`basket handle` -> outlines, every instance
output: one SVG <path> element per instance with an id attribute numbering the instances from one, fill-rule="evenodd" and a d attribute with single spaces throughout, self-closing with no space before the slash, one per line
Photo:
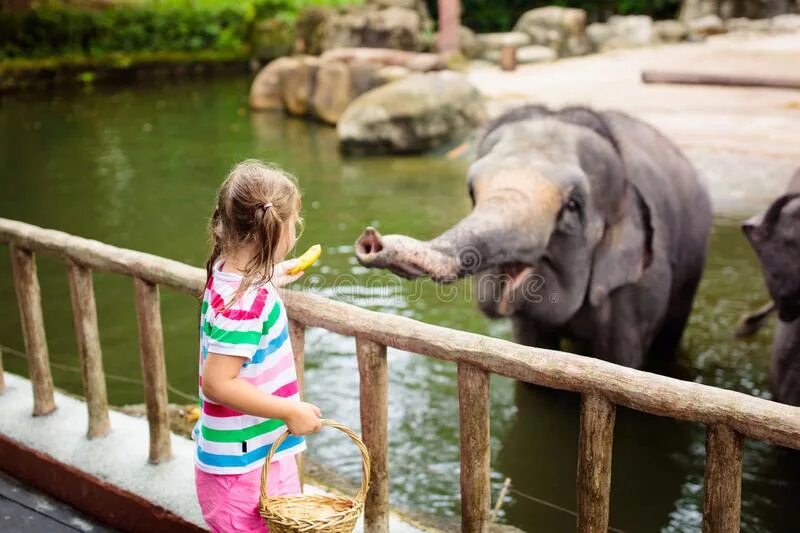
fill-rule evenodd
<path id="1" fill-rule="evenodd" d="M 370 467 L 370 460 L 368 451 L 365 445 L 355 432 L 340 423 L 330 419 L 321 419 L 322 425 L 337 429 L 346 434 L 358 447 L 362 457 L 362 476 L 361 487 L 355 499 L 363 504 L 369 487 Z M 265 464 L 262 471 L 260 492 L 262 501 L 267 499 L 267 481 L 270 463 L 275 452 L 290 434 L 288 428 L 271 446 L 269 453 L 265 460 Z"/>

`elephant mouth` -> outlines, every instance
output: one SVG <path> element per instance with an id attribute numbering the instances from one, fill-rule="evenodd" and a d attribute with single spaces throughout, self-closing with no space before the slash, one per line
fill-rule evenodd
<path id="1" fill-rule="evenodd" d="M 496 312 L 502 316 L 509 316 L 514 313 L 521 303 L 527 300 L 529 296 L 535 292 L 536 288 L 536 284 L 531 282 L 535 279 L 536 270 L 534 266 L 521 263 L 508 263 L 498 266 L 499 288 L 499 297 L 497 300 Z"/>

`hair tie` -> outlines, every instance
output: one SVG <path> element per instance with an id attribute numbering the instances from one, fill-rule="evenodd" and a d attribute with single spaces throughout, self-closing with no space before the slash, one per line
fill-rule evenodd
<path id="1" fill-rule="evenodd" d="M 265 211 L 270 208 L 274 206 L 273 205 L 271 202 L 268 202 L 262 205 L 262 209 Z"/>

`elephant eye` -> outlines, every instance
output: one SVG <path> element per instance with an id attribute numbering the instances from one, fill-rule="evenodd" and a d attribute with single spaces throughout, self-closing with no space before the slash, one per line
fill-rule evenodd
<path id="1" fill-rule="evenodd" d="M 571 212 L 578 212 L 580 209 L 580 203 L 575 199 L 570 197 L 564 205 L 564 209 Z"/>

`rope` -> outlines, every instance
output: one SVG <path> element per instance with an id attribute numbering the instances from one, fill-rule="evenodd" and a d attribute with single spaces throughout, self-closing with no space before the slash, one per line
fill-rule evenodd
<path id="1" fill-rule="evenodd" d="M 144 385 L 143 380 L 105 372 L 104 374 L 106 379 L 130 384 L 140 385 Z M 171 393 L 193 403 L 197 403 L 197 395 L 193 395 L 186 393 L 167 383 L 167 389 Z M 80 367 L 64 363 L 50 362 L 50 366 L 57 369 L 76 373 L 81 373 Z M 0 344 L 0 351 L 13 355 L 22 359 L 27 359 L 27 355 L 23 352 L 15 349 L 11 347 Z"/>
<path id="2" fill-rule="evenodd" d="M 566 513 L 577 518 L 578 516 L 576 512 L 558 505 L 556 504 L 520 491 L 509 484 L 508 491 L 509 492 L 521 497 L 552 509 Z M 625 533 L 625 531 L 620 529 L 609 526 L 608 531 L 615 533 Z"/>

